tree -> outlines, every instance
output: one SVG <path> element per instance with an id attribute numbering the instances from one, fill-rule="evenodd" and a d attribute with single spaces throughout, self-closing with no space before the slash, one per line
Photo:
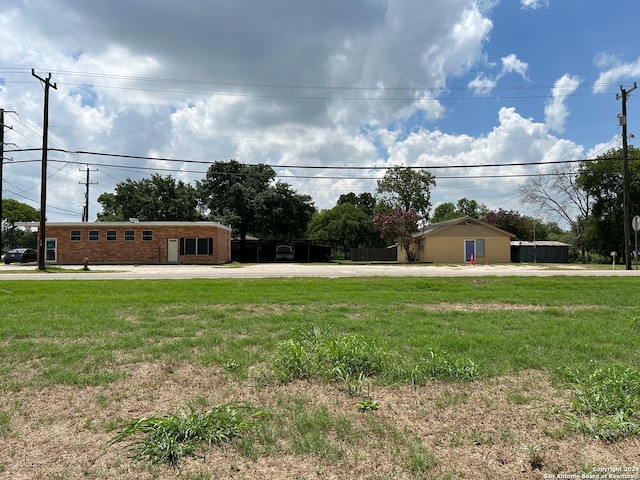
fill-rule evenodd
<path id="1" fill-rule="evenodd" d="M 104 193 L 98 197 L 98 202 L 102 204 L 102 210 L 97 216 L 98 221 L 124 221 L 130 218 L 136 218 L 147 221 L 190 221 L 200 219 L 196 191 L 192 186 L 181 181 L 177 181 L 170 176 L 163 177 L 154 173 L 151 178 L 134 181 L 129 178 L 123 182 L 118 183 L 114 194 Z"/>
<path id="2" fill-rule="evenodd" d="M 376 207 L 376 200 L 373 195 L 367 192 L 358 195 L 352 192 L 340 195 L 336 205 L 338 206 L 345 203 L 349 203 L 359 208 L 372 218 Z"/>
<path id="3" fill-rule="evenodd" d="M 13 199 L 2 199 L 2 217 L 1 221 L 2 235 L 2 241 L 3 245 L 0 245 L 0 251 L 4 247 L 15 247 L 19 246 L 35 248 L 37 242 L 36 233 L 16 227 L 15 222 L 37 222 L 40 218 L 40 214 L 38 210 L 26 204 Z"/>
<path id="4" fill-rule="evenodd" d="M 381 245 L 380 233 L 376 228 L 370 215 L 362 207 L 346 202 L 341 204 L 339 200 L 337 205 L 332 209 L 317 213 L 313 217 L 308 228 L 308 237 L 312 239 L 336 241 L 346 254 L 351 248 L 364 247 L 376 247 Z"/>
<path id="5" fill-rule="evenodd" d="M 296 193 L 287 183 L 278 182 L 262 193 L 258 208 L 261 210 L 254 234 L 262 238 L 279 239 L 294 239 L 304 237 L 309 223 L 316 209 L 310 196 Z"/>
<path id="6" fill-rule="evenodd" d="M 534 177 L 528 182 L 518 188 L 521 195 L 523 204 L 534 206 L 543 214 L 551 218 L 557 218 L 568 224 L 576 242 L 570 242 L 580 247 L 583 259 L 586 254 L 586 247 L 584 229 L 591 215 L 591 196 L 577 182 L 579 172 L 576 167 L 570 166 L 568 170 L 564 167 L 556 167 L 551 175 Z"/>
<path id="7" fill-rule="evenodd" d="M 436 223 L 457 218 L 463 217 L 464 215 L 457 211 L 455 205 L 450 202 L 446 202 L 439 205 L 435 208 L 431 219 L 432 223 Z"/>
<path id="8" fill-rule="evenodd" d="M 415 261 L 416 257 L 416 253 L 411 249 L 412 235 L 418 231 L 418 222 L 422 217 L 416 213 L 397 207 L 382 212 L 373 217 L 373 222 L 381 232 L 381 237 L 387 241 L 392 242 L 397 241 L 405 251 L 409 262 Z"/>
<path id="9" fill-rule="evenodd" d="M 490 211 L 485 215 L 484 220 L 488 224 L 506 231 L 514 235 L 516 240 L 531 240 L 535 238 L 538 240 L 544 240 L 548 237 L 549 229 L 540 220 L 527 216 L 522 215 L 514 210 L 507 211 L 500 208 L 498 211 Z"/>
<path id="10" fill-rule="evenodd" d="M 207 209 L 210 218 L 231 226 L 235 235 L 244 240 L 248 234 L 276 239 L 298 237 L 303 235 L 315 210 L 310 196 L 297 194 L 287 183 L 275 182 L 275 172 L 270 166 L 262 164 L 254 165 L 242 164 L 234 160 L 216 162 L 209 167 L 205 179 L 197 183 L 197 187 L 200 204 Z"/>
<path id="11" fill-rule="evenodd" d="M 488 208 L 484 204 L 480 204 L 474 200 L 470 200 L 464 197 L 459 199 L 457 203 L 457 211 L 465 216 L 469 216 L 474 218 L 479 219 L 483 218 L 488 212 Z"/>
<path id="12" fill-rule="evenodd" d="M 457 206 L 449 202 L 438 205 L 434 211 L 432 218 L 432 223 L 468 216 L 479 219 L 482 219 L 488 212 L 486 205 L 479 204 L 474 200 L 469 200 L 466 198 L 462 198 L 457 201 Z"/>
<path id="13" fill-rule="evenodd" d="M 599 157 L 594 161 L 581 164 L 576 181 L 577 185 L 591 198 L 591 213 L 584 223 L 584 235 L 587 248 L 607 257 L 611 251 L 616 251 L 623 256 L 625 249 L 624 218 L 623 205 L 623 166 L 621 149 L 613 149 Z M 630 145 L 628 151 L 629 165 L 630 207 L 632 214 L 640 214 L 640 150 Z"/>
<path id="14" fill-rule="evenodd" d="M 425 170 L 416 170 L 407 167 L 395 166 L 387 171 L 383 178 L 378 180 L 376 191 L 382 203 L 392 210 L 398 209 L 415 214 L 419 217 L 418 221 L 421 220 L 428 221 L 431 204 L 430 200 L 431 190 L 436 184 L 435 177 L 429 172 Z"/>

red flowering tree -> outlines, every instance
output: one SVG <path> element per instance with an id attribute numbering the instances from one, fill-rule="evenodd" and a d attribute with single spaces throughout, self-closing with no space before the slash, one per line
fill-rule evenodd
<path id="1" fill-rule="evenodd" d="M 407 260 L 411 262 L 415 261 L 416 257 L 416 253 L 411 248 L 412 234 L 418 231 L 418 222 L 422 220 L 422 216 L 416 213 L 398 207 L 384 211 L 374 216 L 373 221 L 376 226 L 381 232 L 381 238 L 390 242 L 398 242 L 405 251 L 407 255 Z"/>

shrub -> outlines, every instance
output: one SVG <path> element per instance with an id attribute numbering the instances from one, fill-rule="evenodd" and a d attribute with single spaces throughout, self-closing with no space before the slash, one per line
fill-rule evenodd
<path id="1" fill-rule="evenodd" d="M 179 408 L 176 414 L 169 414 L 162 417 L 149 417 L 130 420 L 122 431 L 113 438 L 109 445 L 121 442 L 128 442 L 126 449 L 133 460 L 140 461 L 148 461 L 155 464 L 168 463 L 175 468 L 180 467 L 183 457 L 192 456 L 200 445 L 221 444 L 241 435 L 242 431 L 257 424 L 256 420 L 261 413 L 244 406 L 228 404 L 213 408 L 203 414 L 189 404 L 188 408 Z"/>

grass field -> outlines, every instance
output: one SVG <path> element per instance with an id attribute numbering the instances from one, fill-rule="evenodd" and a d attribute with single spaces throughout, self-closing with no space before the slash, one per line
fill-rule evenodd
<path id="1" fill-rule="evenodd" d="M 480 278 L 407 278 L 112 281 L 3 281 L 0 285 L 0 478 L 78 479 L 83 478 L 438 478 L 542 478 L 544 474 L 586 474 L 610 467 L 640 468 L 639 417 L 640 408 L 638 284 L 635 278 L 544 277 L 484 277 Z M 173 462 L 139 447 L 164 442 L 186 422 L 190 432 L 202 428 L 202 445 L 191 440 L 164 448 L 178 454 Z M 600 398 L 614 385 L 626 402 L 618 409 L 596 408 L 587 393 Z M 220 437 L 207 436 L 220 416 L 238 421 Z M 145 420 L 129 437 L 117 437 L 134 419 Z M 163 429 L 162 441 L 143 434 Z"/>

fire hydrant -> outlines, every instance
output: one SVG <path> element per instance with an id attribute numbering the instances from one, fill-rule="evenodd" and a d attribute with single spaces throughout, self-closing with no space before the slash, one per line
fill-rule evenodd
<path id="1" fill-rule="evenodd" d="M 88 257 L 85 257 L 83 260 L 83 270 L 87 271 L 88 270 L 89 270 L 88 264 L 89 266 L 89 261 Z"/>

